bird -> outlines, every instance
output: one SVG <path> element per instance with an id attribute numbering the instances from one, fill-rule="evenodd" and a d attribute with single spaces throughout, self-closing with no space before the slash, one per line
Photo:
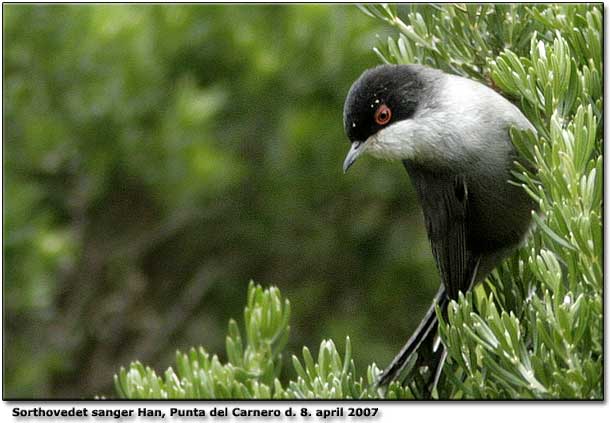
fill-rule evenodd
<path id="1" fill-rule="evenodd" d="M 343 172 L 347 172 L 359 157 L 366 155 L 402 163 L 413 185 L 423 213 L 428 238 L 441 282 L 432 304 L 414 333 L 378 379 L 378 386 L 384 387 L 401 375 L 409 362 L 421 371 L 411 373 L 429 375 L 423 380 L 425 397 L 431 395 L 440 378 L 447 351 L 439 339 L 436 306 L 446 317 L 448 304 L 470 290 L 489 275 L 506 257 L 523 243 L 532 227 L 532 215 L 537 209 L 537 204 L 520 185 L 511 182 L 515 163 L 519 162 L 534 170 L 533 165 L 518 154 L 511 141 L 510 128 L 536 132 L 535 128 L 516 106 L 493 89 L 477 81 L 418 64 L 386 64 L 365 70 L 349 89 L 343 109 L 344 130 L 350 142 L 350 148 L 343 163 Z"/>

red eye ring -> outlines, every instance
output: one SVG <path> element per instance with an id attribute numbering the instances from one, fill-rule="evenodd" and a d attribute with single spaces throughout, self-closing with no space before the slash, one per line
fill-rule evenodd
<path id="1" fill-rule="evenodd" d="M 388 123 L 391 119 L 392 115 L 391 109 L 387 106 L 383 104 L 378 107 L 378 108 L 375 113 L 374 118 L 375 122 L 380 125 L 384 125 Z"/>

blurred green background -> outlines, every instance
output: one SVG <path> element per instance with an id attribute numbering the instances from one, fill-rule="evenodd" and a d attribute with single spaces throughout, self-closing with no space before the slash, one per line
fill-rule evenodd
<path id="1" fill-rule="evenodd" d="M 323 338 L 333 338 L 341 346 L 346 335 L 351 337 L 358 369 L 374 361 L 384 367 L 411 334 L 436 290 L 437 278 L 415 195 L 401 164 L 364 159 L 343 176 L 341 166 L 349 145 L 342 128 L 342 104 L 349 87 L 365 68 L 379 64 L 372 50 L 378 35 L 386 39 L 388 30 L 353 6 L 311 5 L 271 6 L 121 5 L 71 6 L 3 5 L 4 205 L 3 214 L 4 398 L 78 398 L 112 394 L 112 374 L 136 358 L 162 371 L 173 362 L 174 351 L 200 344 L 223 357 L 226 325 L 230 317 L 241 319 L 248 281 L 277 285 L 292 302 L 290 353 L 299 353 L 303 344 L 315 349 Z"/>

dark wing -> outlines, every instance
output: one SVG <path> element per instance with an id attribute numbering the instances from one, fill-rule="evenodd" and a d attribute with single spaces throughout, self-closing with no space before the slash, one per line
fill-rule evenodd
<path id="1" fill-rule="evenodd" d="M 463 175 L 451 175 L 434 173 L 407 162 L 403 162 L 416 189 L 423 209 L 427 230 L 433 253 L 443 284 L 450 299 L 457 299 L 459 291 L 466 292 L 471 288 L 479 265 L 479 258 L 468 247 L 468 213 L 469 193 L 466 180 Z"/>

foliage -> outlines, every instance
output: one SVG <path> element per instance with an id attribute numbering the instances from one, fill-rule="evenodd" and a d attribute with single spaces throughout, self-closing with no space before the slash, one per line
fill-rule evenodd
<path id="1" fill-rule="evenodd" d="M 374 363 L 367 369 L 367 382 L 357 375 L 352 355 L 350 339 L 346 338 L 344 357 L 340 355 L 333 341 L 323 340 L 320 346 L 316 361 L 307 347 L 303 347 L 302 360 L 293 355 L 292 362 L 297 375 L 296 379 L 283 386 L 278 377 L 281 370 L 281 357 L 289 332 L 290 302 L 282 299 L 278 289 L 274 287 L 264 288 L 251 282 L 248 289 L 247 304 L 244 310 L 245 342 L 243 341 L 237 324 L 234 320 L 230 320 L 226 345 L 228 362 L 222 365 L 217 355 L 212 356 L 201 347 L 192 349 L 187 353 L 176 352 L 176 371 L 170 367 L 164 372 L 163 377 L 157 375 L 154 370 L 136 361 L 126 369 L 122 368 L 115 378 L 115 389 L 121 398 L 136 399 L 306 399 L 314 398 L 321 399 L 343 398 L 364 399 L 377 398 L 378 394 L 373 384 L 379 371 Z M 394 383 L 387 392 L 390 398 L 407 397 L 410 392 Z"/>
<path id="2" fill-rule="evenodd" d="M 344 150 L 341 120 L 342 103 L 350 84 L 362 70 L 374 64 L 370 41 L 377 31 L 383 40 L 374 51 L 387 62 L 422 63 L 485 82 L 516 103 L 537 128 L 538 134 L 513 133 L 514 144 L 527 160 L 516 168 L 515 178 L 539 203 L 542 209 L 526 245 L 500 267 L 481 287 L 452 306 L 441 333 L 450 354 L 439 396 L 453 398 L 602 398 L 602 12 L 599 5 L 504 5 L 460 5 L 366 6 L 361 12 L 348 6 L 4 5 L 4 221 L 5 371 L 5 397 L 86 397 L 108 391 L 117 364 L 141 360 L 152 367 L 134 363 L 116 377 L 116 392 L 123 397 L 302 397 L 412 398 L 411 390 L 394 385 L 384 394 L 370 386 L 379 370 L 373 362 L 388 363 L 433 297 L 437 280 L 416 201 L 401 167 L 363 161 L 348 178 L 340 176 Z M 223 355 L 221 326 L 242 307 L 240 300 L 248 279 L 275 281 L 293 302 L 291 310 L 294 333 L 287 341 L 289 308 L 276 290 L 250 286 L 244 333 L 231 321 Z M 293 352 L 324 337 L 340 339 L 348 333 L 359 354 L 353 357 L 349 340 L 342 355 L 331 341 L 323 341 L 316 359 L 307 349 L 287 367 L 283 348 Z M 176 366 L 159 377 L 152 369 L 167 365 L 177 347 Z M 399 35 L 386 38 L 384 24 Z M 205 342 L 207 350 L 185 347 Z"/>
<path id="3" fill-rule="evenodd" d="M 540 214 L 534 214 L 537 228 L 529 238 L 527 244 L 491 276 L 481 291 L 463 298 L 451 305 L 447 323 L 441 326 L 442 339 L 449 349 L 450 363 L 445 369 L 455 398 L 602 398 L 603 387 L 602 320 L 602 164 L 602 12 L 600 6 L 580 5 L 551 5 L 529 6 L 505 5 L 469 5 L 412 10 L 404 22 L 390 6 L 367 7 L 366 12 L 385 20 L 402 31 L 397 41 L 389 37 L 386 53 L 376 50 L 385 60 L 400 63 L 424 63 L 489 82 L 504 95 L 514 100 L 537 129 L 537 135 L 512 130 L 513 143 L 528 163 L 516 163 L 515 183 L 524 187 L 540 206 Z"/>

